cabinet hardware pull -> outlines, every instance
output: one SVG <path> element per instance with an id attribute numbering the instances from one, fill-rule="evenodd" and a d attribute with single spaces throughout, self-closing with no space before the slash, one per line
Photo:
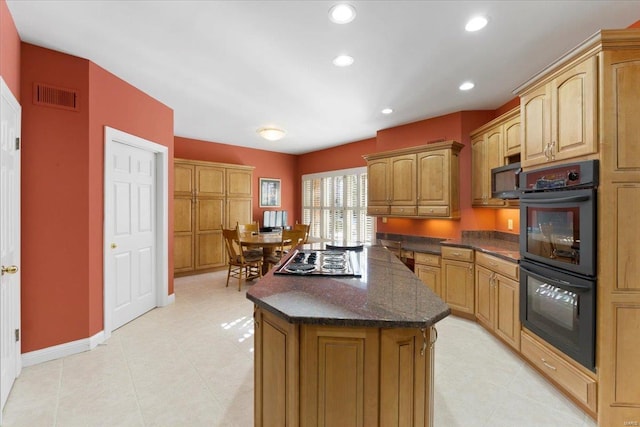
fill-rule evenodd
<path id="1" fill-rule="evenodd" d="M 458 257 L 462 255 L 458 252 L 454 252 L 453 254 L 454 256 L 458 256 Z"/>
<path id="2" fill-rule="evenodd" d="M 470 263 L 468 269 L 469 267 L 469 272 L 471 272 L 472 274 L 473 270 L 473 265 L 474 264 Z"/>
<path id="3" fill-rule="evenodd" d="M 435 326 L 432 328 L 434 332 L 434 337 L 431 343 L 430 344 L 430 349 L 434 349 L 433 348 L 438 338 L 438 332 L 436 327 Z"/>
<path id="4" fill-rule="evenodd" d="M 423 356 L 425 355 L 425 351 L 427 347 L 426 329 L 425 328 L 421 328 L 420 330 L 422 334 L 423 340 L 423 344 L 420 351 L 420 355 Z"/>
<path id="5" fill-rule="evenodd" d="M 558 369 L 556 367 L 550 364 L 543 358 L 541 358 L 542 363 L 548 368 L 555 371 Z"/>
<path id="6" fill-rule="evenodd" d="M 493 267 L 498 267 L 498 264 L 496 263 L 490 262 L 490 265 Z"/>

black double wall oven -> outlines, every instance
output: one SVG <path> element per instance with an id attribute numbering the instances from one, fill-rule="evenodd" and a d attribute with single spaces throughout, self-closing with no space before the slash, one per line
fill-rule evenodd
<path id="1" fill-rule="evenodd" d="M 598 160 L 591 160 L 524 172 L 520 176 L 520 187 L 523 191 L 520 201 L 520 250 L 521 254 L 520 271 L 520 315 L 523 326 L 590 370 L 595 370 L 595 344 L 597 253 L 597 210 Z"/>

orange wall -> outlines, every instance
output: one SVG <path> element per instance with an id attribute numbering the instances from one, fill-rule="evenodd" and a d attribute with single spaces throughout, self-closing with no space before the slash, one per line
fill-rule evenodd
<path id="1" fill-rule="evenodd" d="M 90 337 L 103 329 L 103 271 L 102 267 L 103 239 L 103 126 L 108 125 L 170 147 L 173 143 L 173 115 L 171 110 L 86 60 L 32 45 L 22 43 L 21 94 L 23 99 L 31 99 L 34 81 L 78 90 L 80 111 L 76 112 L 34 105 L 31 101 L 23 103 L 22 133 L 23 137 L 22 156 L 22 353 Z M 172 261 L 168 276 L 173 277 Z"/>
<path id="2" fill-rule="evenodd" d="M 253 219 L 262 223 L 263 213 L 267 208 L 259 208 L 259 178 L 272 178 L 281 179 L 281 208 L 268 208 L 271 210 L 275 209 L 288 211 L 288 224 L 294 224 L 296 220 L 300 221 L 301 215 L 300 180 L 296 174 L 297 168 L 297 160 L 295 155 L 285 154 L 224 144 L 191 139 L 175 136 L 175 157 L 186 159 L 227 163 L 240 165 L 255 166 L 253 177 Z"/>
<path id="3" fill-rule="evenodd" d="M 376 138 L 371 138 L 364 140 L 355 142 L 326 149 L 308 153 L 298 156 L 298 172 L 300 177 L 303 175 L 308 174 L 361 167 L 366 166 L 366 162 L 362 156 L 376 151 Z"/>
<path id="4" fill-rule="evenodd" d="M 90 336 L 103 329 L 103 248 L 107 246 L 103 243 L 104 179 L 104 127 L 108 126 L 168 147 L 169 174 L 168 193 L 173 195 L 173 170 L 172 165 L 174 141 L 173 136 L 173 110 L 95 64 L 90 62 L 89 67 L 90 94 L 89 101 L 89 186 L 88 190 L 89 200 L 88 208 L 89 228 L 89 276 Z M 168 294 L 173 294 L 173 202 L 170 196 L 168 210 Z"/>
<path id="5" fill-rule="evenodd" d="M 16 99 L 20 102 L 20 41 L 15 24 L 6 3 L 6 0 L 0 0 L 0 74 Z"/>
<path id="6" fill-rule="evenodd" d="M 640 20 L 637 21 L 628 27 L 629 28 L 640 28 Z"/>

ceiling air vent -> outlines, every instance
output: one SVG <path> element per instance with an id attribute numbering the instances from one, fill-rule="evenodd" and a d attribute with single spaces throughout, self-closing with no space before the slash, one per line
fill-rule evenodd
<path id="1" fill-rule="evenodd" d="M 33 99 L 35 105 L 38 105 L 75 111 L 79 111 L 78 100 L 78 94 L 76 90 L 58 87 L 53 86 L 41 83 L 34 83 L 34 94 Z"/>

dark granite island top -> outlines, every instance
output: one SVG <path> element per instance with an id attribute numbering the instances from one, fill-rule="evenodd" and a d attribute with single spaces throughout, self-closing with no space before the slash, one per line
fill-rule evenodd
<path id="1" fill-rule="evenodd" d="M 360 254 L 362 278 L 342 278 L 287 275 L 274 275 L 272 271 L 259 280 L 247 293 L 247 297 L 259 307 L 293 324 L 378 327 L 387 328 L 425 328 L 430 327 L 450 313 L 449 307 L 435 294 L 412 272 L 384 247 L 365 247 Z"/>

